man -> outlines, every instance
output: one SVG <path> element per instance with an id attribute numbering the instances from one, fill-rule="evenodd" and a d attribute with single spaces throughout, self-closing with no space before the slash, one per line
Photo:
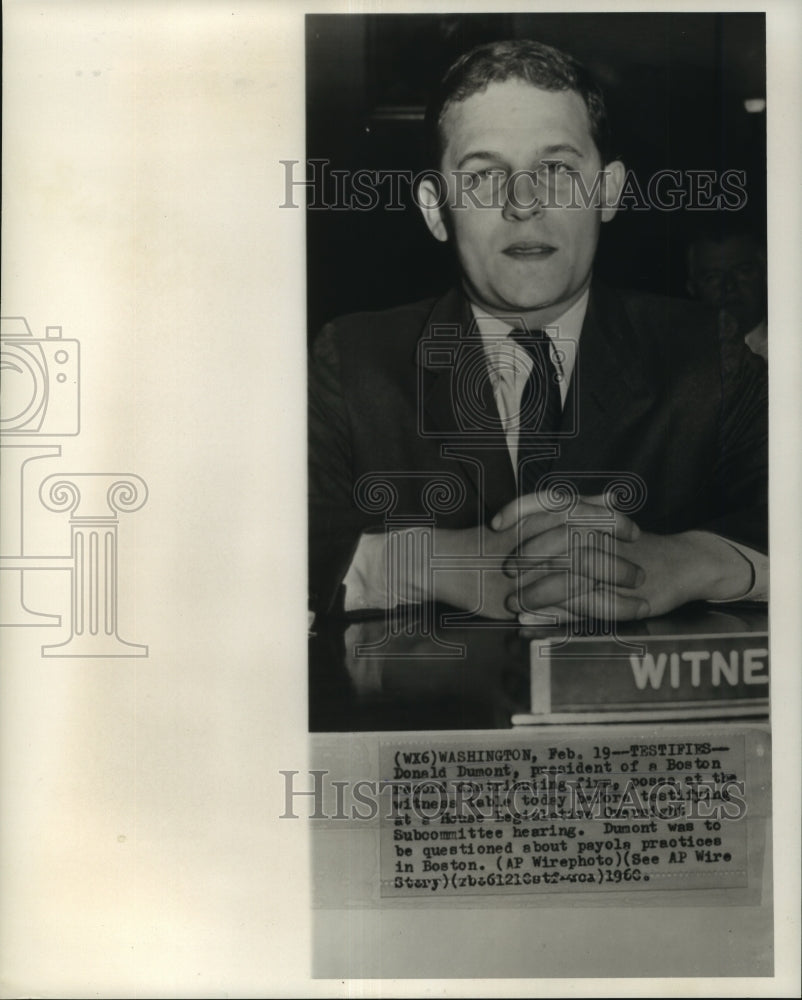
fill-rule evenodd
<path id="1" fill-rule="evenodd" d="M 604 101 L 582 67 L 557 50 L 528 40 L 483 45 L 462 57 L 447 73 L 428 115 L 438 171 L 422 181 L 418 201 L 431 234 L 455 249 L 463 284 L 440 299 L 384 312 L 346 317 L 327 326 L 317 339 L 310 368 L 310 582 L 318 610 L 379 608 L 433 599 L 493 618 L 540 622 L 590 616 L 632 619 L 663 613 L 690 600 L 728 600 L 766 595 L 766 387 L 761 366 L 736 342 L 717 331 L 714 316 L 690 304 L 643 296 L 618 296 L 592 283 L 592 267 L 601 225 L 613 219 L 625 167 L 609 157 Z M 619 512 L 606 533 L 597 531 L 604 495 L 624 477 L 641 495 L 631 517 Z M 549 474 L 574 485 L 583 497 L 570 511 L 556 510 L 548 495 Z M 432 575 L 419 574 L 424 533 L 441 568 Z M 421 481 L 450 496 L 438 506 Z M 570 568 L 566 568 L 570 517 L 573 533 Z M 384 528 L 389 522 L 396 527 L 392 546 Z"/>
<path id="2" fill-rule="evenodd" d="M 730 325 L 735 336 L 742 337 L 750 350 L 768 360 L 766 260 L 765 249 L 748 228 L 739 227 L 728 221 L 716 220 L 716 224 L 696 236 L 687 249 L 688 290 L 690 295 L 702 302 L 719 310 L 722 323 Z"/>

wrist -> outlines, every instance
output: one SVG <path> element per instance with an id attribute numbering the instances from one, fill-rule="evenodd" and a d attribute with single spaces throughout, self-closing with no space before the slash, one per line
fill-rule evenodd
<path id="1" fill-rule="evenodd" d="M 721 537 L 705 531 L 688 531 L 672 537 L 677 546 L 683 569 L 680 576 L 689 595 L 685 600 L 704 600 L 723 601 L 736 599 L 748 593 L 753 583 L 753 569 L 749 560 Z"/>
<path id="2" fill-rule="evenodd" d="M 438 570 L 433 575 L 433 595 L 437 601 L 457 607 L 472 606 L 479 603 L 479 573 L 460 568 Z M 442 557 L 478 556 L 480 549 L 477 528 L 457 529 L 435 529 L 433 536 L 433 554 Z"/>
<path id="3" fill-rule="evenodd" d="M 514 619 L 514 615 L 507 607 L 507 600 L 516 587 L 516 579 L 502 573 L 502 564 L 514 540 L 515 530 L 497 534 L 482 526 L 464 529 L 440 529 L 435 532 L 434 551 L 438 557 L 453 557 L 450 561 L 451 568 L 443 568 L 433 574 L 434 596 L 438 601 L 483 617 L 497 619 Z"/>

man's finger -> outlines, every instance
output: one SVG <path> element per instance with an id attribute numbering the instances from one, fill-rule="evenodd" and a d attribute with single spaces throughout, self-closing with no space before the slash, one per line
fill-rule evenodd
<path id="1" fill-rule="evenodd" d="M 491 522 L 491 527 L 495 530 L 503 530 L 518 522 L 524 517 L 546 511 L 547 507 L 543 504 L 538 493 L 531 493 L 514 499 L 502 508 L 494 517 Z"/>
<path id="2" fill-rule="evenodd" d="M 543 532 L 521 545 L 507 557 L 503 567 L 504 574 L 510 576 L 536 569 L 542 569 L 552 564 L 555 558 L 563 558 L 571 554 L 571 570 L 600 581 L 628 587 L 638 587 L 644 582 L 645 574 L 635 560 L 618 555 L 616 548 L 607 536 L 589 535 L 577 538 L 570 554 L 568 550 L 568 534 L 563 525 Z M 624 551 L 633 552 L 631 547 L 623 547 Z"/>
<path id="3" fill-rule="evenodd" d="M 500 531 L 526 516 L 544 511 L 551 511 L 553 506 L 543 500 L 548 494 L 541 492 L 535 492 L 518 497 L 511 501 L 496 514 L 491 523 L 492 528 Z M 585 495 L 580 496 L 580 503 L 610 511 L 606 493 L 601 494 Z M 621 513 L 616 512 L 616 518 Z M 628 520 L 625 515 L 620 515 Z"/>
<path id="4" fill-rule="evenodd" d="M 623 541 L 634 541 L 640 532 L 636 524 L 625 515 L 620 514 L 599 521 L 598 508 L 580 502 L 571 513 L 572 525 L 575 530 L 603 532 Z M 536 539 L 544 533 L 556 528 L 563 529 L 563 539 L 569 523 L 566 512 L 545 510 L 524 516 L 517 524 L 519 545 L 531 539 Z"/>
<path id="5" fill-rule="evenodd" d="M 590 592 L 597 585 L 597 581 L 579 576 L 573 576 L 563 572 L 554 572 L 542 575 L 533 581 L 523 585 L 517 593 L 510 594 L 506 602 L 507 608 L 512 612 L 519 615 L 528 611 L 539 611 L 547 606 L 566 604 L 569 598 L 574 598 Z"/>
<path id="6" fill-rule="evenodd" d="M 605 621 L 623 621 L 640 620 L 647 617 L 652 613 L 648 600 L 623 594 L 613 588 L 600 587 L 565 602 L 566 609 L 583 618 L 590 618 Z"/>
<path id="7" fill-rule="evenodd" d="M 519 615 L 528 611 L 538 611 L 549 605 L 562 605 L 578 615 L 588 614 L 587 608 L 602 609 L 602 599 L 611 602 L 611 594 L 621 602 L 621 606 L 634 611 L 629 617 L 645 617 L 649 612 L 648 602 L 637 596 L 626 596 L 599 580 L 576 573 L 555 572 L 542 574 L 532 581 L 527 580 L 517 593 L 510 594 L 506 602 L 507 609 Z M 634 613 L 640 606 L 643 614 Z M 624 600 L 633 604 L 624 605 Z"/>
<path id="8" fill-rule="evenodd" d="M 642 586 L 646 578 L 645 572 L 641 566 L 630 560 L 611 552 L 607 552 L 588 546 L 581 546 L 573 554 L 572 559 L 571 572 L 595 582 L 631 589 Z M 554 555 L 534 556 L 513 555 L 506 560 L 503 569 L 505 575 L 524 574 L 525 582 L 529 582 L 526 576 L 527 572 L 539 573 L 541 577 L 546 570 L 562 570 L 564 575 L 568 575 L 565 567 L 555 563 Z"/>
<path id="9" fill-rule="evenodd" d="M 510 502 L 491 520 L 491 527 L 496 531 L 502 531 L 518 523 L 522 542 L 554 527 L 568 522 L 568 514 L 564 511 L 556 511 L 544 505 L 538 494 L 530 494 Z M 599 530 L 603 528 L 611 532 L 614 537 L 623 541 L 635 541 L 640 535 L 640 530 L 636 523 L 626 515 L 618 512 L 612 515 L 605 515 L 599 506 L 582 499 L 570 512 L 570 517 L 579 527 L 583 521 Z"/>
<path id="10" fill-rule="evenodd" d="M 580 616 L 568 610 L 563 606 L 550 606 L 540 609 L 536 612 L 525 612 L 518 615 L 519 624 L 523 626 L 518 633 L 519 638 L 523 639 L 544 638 L 542 629 L 576 622 L 583 620 Z"/>
<path id="11" fill-rule="evenodd" d="M 542 568 L 550 564 L 555 557 L 565 557 L 567 553 L 567 534 L 564 523 L 553 527 L 546 528 L 534 537 L 523 541 L 510 554 L 505 561 L 503 568 L 504 573 L 509 576 L 535 569 Z M 540 521 L 544 526 L 547 522 L 544 514 Z"/>
<path id="12" fill-rule="evenodd" d="M 520 612 L 517 617 L 520 624 L 533 630 L 532 635 L 527 635 L 527 628 L 523 629 L 521 635 L 525 638 L 535 638 L 540 635 L 534 629 L 541 629 L 551 624 L 563 624 L 590 619 L 605 621 L 626 621 L 641 620 L 652 614 L 648 601 L 639 598 L 629 597 L 607 588 L 598 588 L 579 597 L 569 600 L 564 605 L 547 606 L 534 610 Z"/>
<path id="13" fill-rule="evenodd" d="M 573 560 L 573 570 L 584 576 L 605 584 L 633 589 L 642 586 L 646 578 L 646 573 L 640 565 L 631 560 L 618 555 L 614 552 L 601 551 L 589 546 L 583 546 L 577 551 Z"/>

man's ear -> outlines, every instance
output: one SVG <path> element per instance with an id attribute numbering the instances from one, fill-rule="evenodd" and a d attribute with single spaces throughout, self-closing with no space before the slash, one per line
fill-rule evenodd
<path id="1" fill-rule="evenodd" d="M 609 163 L 603 168 L 604 172 L 602 191 L 602 207 L 601 218 L 602 222 L 607 222 L 613 219 L 617 211 L 618 205 L 625 179 L 626 169 L 623 163 L 617 159 Z"/>
<path id="2" fill-rule="evenodd" d="M 447 242 L 448 234 L 443 207 L 447 198 L 444 178 L 440 177 L 436 180 L 427 176 L 418 184 L 417 202 L 427 226 L 435 238 L 441 242 Z"/>

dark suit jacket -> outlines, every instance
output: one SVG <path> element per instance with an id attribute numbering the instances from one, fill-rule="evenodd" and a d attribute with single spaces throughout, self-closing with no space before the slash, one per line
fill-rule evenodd
<path id="1" fill-rule="evenodd" d="M 472 315 L 462 294 L 455 290 L 440 298 L 386 311 L 349 315 L 326 325 L 314 344 L 309 373 L 310 589 L 317 610 L 332 609 L 361 532 L 381 529 L 388 514 L 400 525 L 429 520 L 440 527 L 459 528 L 486 522 L 516 494 L 515 477 L 481 353 L 481 340 L 470 330 Z M 621 473 L 634 473 L 646 486 L 634 519 L 646 530 L 664 533 L 705 529 L 765 552 L 767 543 L 767 391 L 765 362 L 718 331 L 714 315 L 694 303 L 640 294 L 614 292 L 594 285 L 580 340 L 579 353 L 564 410 L 562 436 L 549 440 L 555 455 L 551 468 L 584 493 L 599 493 Z M 440 494 L 425 489 L 437 479 L 445 480 Z"/>

